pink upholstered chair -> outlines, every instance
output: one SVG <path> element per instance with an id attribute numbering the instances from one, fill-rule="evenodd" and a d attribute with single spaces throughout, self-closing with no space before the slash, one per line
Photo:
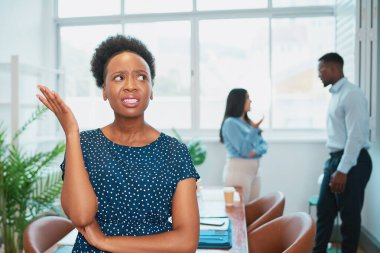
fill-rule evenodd
<path id="1" fill-rule="evenodd" d="M 285 200 L 284 194 L 281 192 L 274 192 L 258 198 L 254 200 L 245 206 L 245 210 L 247 226 L 247 232 L 253 231 L 260 226 L 282 215 L 284 210 Z"/>
<path id="2" fill-rule="evenodd" d="M 23 243 L 24 249 L 26 253 L 41 253 L 45 251 L 70 232 L 74 227 L 71 222 L 71 221 L 65 218 L 56 216 L 47 216 L 38 219 L 34 221 L 25 229 L 24 234 Z"/>
<path id="3" fill-rule="evenodd" d="M 279 217 L 271 221 L 248 233 L 249 251 L 251 253 L 306 253 L 311 252 L 314 244 L 314 239 L 316 230 L 314 222 L 309 214 L 303 212 L 299 212 Z"/>

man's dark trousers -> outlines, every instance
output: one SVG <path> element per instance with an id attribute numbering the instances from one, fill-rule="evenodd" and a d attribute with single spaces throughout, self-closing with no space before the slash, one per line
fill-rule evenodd
<path id="1" fill-rule="evenodd" d="M 336 171 L 344 151 L 340 151 L 330 154 L 330 158 L 325 162 L 324 177 L 321 185 L 317 210 L 317 226 L 316 243 L 312 253 L 326 253 L 328 243 L 330 238 L 337 213 L 339 212 L 342 222 L 341 228 L 342 240 L 342 253 L 356 253 L 360 234 L 361 224 L 361 212 L 364 200 L 364 196 L 365 188 L 370 177 L 372 169 L 372 162 L 367 150 L 362 149 L 358 158 L 357 165 L 351 168 L 347 176 L 347 181 L 344 193 L 332 193 L 329 185 L 331 176 Z"/>

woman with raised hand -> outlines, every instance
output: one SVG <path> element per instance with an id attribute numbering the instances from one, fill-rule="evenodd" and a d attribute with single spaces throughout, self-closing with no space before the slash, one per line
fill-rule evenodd
<path id="1" fill-rule="evenodd" d="M 243 202 L 246 204 L 259 196 L 260 190 L 260 180 L 258 172 L 260 163 L 260 159 L 267 151 L 267 144 L 264 140 L 261 134 L 260 124 L 262 123 L 263 119 L 256 123 L 249 118 L 247 114 L 251 109 L 251 101 L 248 93 L 245 89 L 238 88 L 231 90 L 227 98 L 226 108 L 220 131 L 220 141 L 224 144 L 227 151 L 227 158 L 223 174 L 223 178 L 225 186 L 238 186 L 242 187 L 243 195 Z"/>
<path id="2" fill-rule="evenodd" d="M 114 113 L 114 121 L 106 126 L 92 130 L 80 132 L 75 116 L 58 94 L 44 86 L 37 86 L 42 94 L 37 95 L 40 101 L 55 114 L 65 132 L 66 140 L 66 150 L 65 159 L 61 166 L 64 178 L 61 196 L 61 203 L 65 212 L 79 231 L 74 247 L 73 252 L 164 252 L 195 252 L 198 244 L 199 232 L 199 216 L 196 193 L 196 180 L 200 178 L 193 165 L 188 151 L 185 145 L 150 126 L 144 119 L 144 113 L 153 95 L 152 87 L 155 74 L 154 57 L 142 42 L 132 37 L 117 35 L 107 39 L 98 46 L 91 61 L 91 69 L 98 87 L 102 89 L 103 99 L 108 101 Z"/>

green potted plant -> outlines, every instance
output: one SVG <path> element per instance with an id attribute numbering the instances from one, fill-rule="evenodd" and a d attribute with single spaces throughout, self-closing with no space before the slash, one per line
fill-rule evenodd
<path id="1" fill-rule="evenodd" d="M 186 144 L 187 148 L 189 151 L 194 166 L 199 166 L 204 163 L 205 159 L 206 159 L 207 151 L 205 147 L 201 142 L 199 139 L 192 139 Z M 177 130 L 173 128 L 172 130 L 175 136 L 179 141 L 184 143 L 184 142 L 181 137 Z"/>
<path id="2" fill-rule="evenodd" d="M 42 214 L 42 212 L 52 208 L 55 201 L 60 193 L 62 184 L 59 171 L 45 175 L 41 172 L 56 158 L 64 152 L 66 146 L 62 143 L 58 143 L 50 152 L 37 152 L 33 154 L 25 153 L 20 146 L 16 144 L 16 141 L 29 125 L 42 116 L 46 109 L 45 107 L 38 107 L 35 111 L 22 127 L 16 133 L 12 138 L 10 143 L 6 143 L 6 131 L 1 122 L 0 127 L 0 227 L 2 242 L 4 245 L 4 253 L 17 253 L 22 252 L 23 248 L 22 244 L 23 236 L 23 231 L 32 219 Z"/>

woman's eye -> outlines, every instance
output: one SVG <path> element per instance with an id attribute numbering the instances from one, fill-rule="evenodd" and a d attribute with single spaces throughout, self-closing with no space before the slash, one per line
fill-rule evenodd
<path id="1" fill-rule="evenodd" d="M 115 76 L 114 79 L 116 81 L 122 81 L 123 79 L 123 77 L 119 75 L 117 76 Z"/>
<path id="2" fill-rule="evenodd" d="M 142 75 L 138 75 L 137 78 L 137 80 L 142 81 L 146 80 L 147 79 L 146 76 L 141 74 Z"/>

